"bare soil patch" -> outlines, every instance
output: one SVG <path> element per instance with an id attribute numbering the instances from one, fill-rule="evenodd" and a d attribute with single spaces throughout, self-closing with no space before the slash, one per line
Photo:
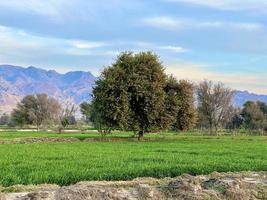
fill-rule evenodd
<path id="1" fill-rule="evenodd" d="M 216 200 L 267 200 L 267 172 L 244 172 L 242 173 L 213 173 L 209 175 L 196 176 L 184 175 L 174 178 L 157 179 L 151 178 L 139 178 L 132 181 L 124 181 L 106 182 L 108 181 L 81 182 L 71 186 L 61 187 L 53 185 L 27 186 L 14 186 L 11 188 L 1 188 L 2 192 L 15 191 L 12 193 L 1 193 L 0 198 L 2 200 L 85 200 L 110 200 L 114 199 L 119 200 L 130 200 L 139 199 L 160 200 L 164 199 L 205 200 L 209 199 Z"/>
<path id="2" fill-rule="evenodd" d="M 82 139 L 70 137 L 68 138 L 58 137 L 52 138 L 54 137 L 39 137 L 37 138 L 27 138 L 7 139 L 0 139 L 0 144 L 17 144 L 36 143 L 45 143 L 64 142 L 137 142 L 138 140 L 138 138 L 132 137 L 129 138 L 125 137 L 108 137 L 88 138 Z M 156 138 L 145 138 L 141 141 L 162 141 L 162 140 L 166 141 L 166 139 Z"/>

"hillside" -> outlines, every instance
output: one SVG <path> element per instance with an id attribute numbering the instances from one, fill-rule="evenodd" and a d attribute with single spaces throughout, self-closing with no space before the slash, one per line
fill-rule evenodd
<path id="1" fill-rule="evenodd" d="M 261 95 L 253 93 L 251 93 L 247 91 L 235 91 L 235 95 L 234 99 L 236 107 L 237 106 L 242 107 L 246 101 L 259 101 L 266 102 L 267 104 L 267 95 Z"/>
<path id="2" fill-rule="evenodd" d="M 93 85 L 96 79 L 90 72 L 85 72 L 79 71 L 69 72 L 65 74 L 61 74 L 53 70 L 48 71 L 40 68 L 32 67 L 25 68 L 17 66 L 5 65 L 0 65 L 0 110 L 4 112 L 9 112 L 15 106 L 18 101 L 26 95 L 38 93 L 45 93 L 56 98 L 61 101 L 71 101 L 77 104 L 81 103 L 82 101 L 86 101 L 90 100 L 91 96 L 92 90 Z"/>

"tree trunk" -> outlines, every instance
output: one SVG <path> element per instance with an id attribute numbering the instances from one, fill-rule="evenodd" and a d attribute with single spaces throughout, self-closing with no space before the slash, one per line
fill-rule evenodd
<path id="1" fill-rule="evenodd" d="M 58 130 L 59 134 L 61 134 L 63 130 L 61 126 Z"/>
<path id="2" fill-rule="evenodd" d="M 144 136 L 144 131 L 142 130 L 143 131 L 139 131 L 138 136 L 138 141 L 142 140 Z"/>

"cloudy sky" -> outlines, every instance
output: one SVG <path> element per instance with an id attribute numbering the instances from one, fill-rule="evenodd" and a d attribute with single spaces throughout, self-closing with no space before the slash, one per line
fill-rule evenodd
<path id="1" fill-rule="evenodd" d="M 188 79 L 196 81 L 207 79 L 221 81 L 234 88 L 260 93 L 267 94 L 267 0 L 261 0 L 74 0 L 0 0 L 0 64 L 11 64 L 25 66 L 35 66 L 50 69 L 55 69 L 60 72 L 79 70 L 90 71 L 96 75 L 106 66 L 113 62 L 119 52 L 129 50 L 136 52 L 141 51 L 151 50 L 160 55 L 168 73 L 172 73 L 178 78 Z"/>

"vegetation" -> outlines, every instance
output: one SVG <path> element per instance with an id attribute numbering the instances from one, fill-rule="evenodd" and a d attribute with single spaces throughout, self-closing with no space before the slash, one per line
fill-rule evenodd
<path id="1" fill-rule="evenodd" d="M 88 124 L 92 121 L 91 116 L 92 111 L 91 104 L 86 102 L 82 102 L 80 105 L 80 109 L 81 113 L 82 114 L 84 118 L 86 123 Z"/>
<path id="2" fill-rule="evenodd" d="M 236 108 L 233 103 L 233 91 L 222 84 L 206 80 L 194 85 L 189 81 L 176 79 L 171 75 L 169 76 L 165 74 L 164 68 L 158 56 L 150 52 L 143 52 L 135 54 L 130 52 L 124 52 L 119 55 L 116 61 L 102 72 L 93 90 L 93 98 L 91 102 L 83 102 L 80 106 L 80 111 L 84 118 L 77 120 L 75 117 L 77 109 L 73 104 L 62 105 L 54 99 L 44 94 L 28 95 L 19 103 L 10 116 L 7 114 L 0 115 L 0 126 L 10 126 L 23 127 L 33 125 L 44 130 L 56 130 L 61 133 L 71 125 L 76 125 L 76 129 L 84 131 L 84 124 L 92 125 L 104 136 L 115 130 L 126 131 L 131 131 L 138 134 L 140 140 L 145 133 L 169 130 L 179 132 L 189 131 L 194 129 L 203 130 L 209 129 L 211 134 L 226 129 L 230 131 L 237 132 L 244 129 L 252 133 L 256 132 L 262 134 L 266 134 L 267 130 L 267 105 L 262 102 L 247 102 L 243 108 Z"/>
<path id="3" fill-rule="evenodd" d="M 61 108 L 58 115 L 57 116 L 59 123 L 58 127 L 59 133 L 62 133 L 63 130 L 67 128 L 66 127 L 72 124 L 75 124 L 76 122 L 74 115 L 75 115 L 76 109 L 74 104 L 68 103 L 62 107 Z"/>
<path id="4" fill-rule="evenodd" d="M 194 127 L 196 116 L 195 118 L 194 95 L 193 85 L 186 81 L 178 81 L 171 76 L 169 77 L 165 74 L 164 69 L 158 57 L 150 52 L 135 54 L 126 52 L 121 54 L 113 65 L 104 70 L 93 91 L 92 113 L 94 113 L 92 119 L 93 123 L 98 125 L 98 128 L 108 129 L 110 131 L 114 129 L 137 131 L 141 139 L 145 133 L 153 131 L 166 130 L 173 128 L 184 131 Z M 84 106 L 82 104 L 84 113 Z"/>
<path id="5" fill-rule="evenodd" d="M 267 107 L 266 103 L 258 101 L 256 102 L 249 101 L 244 104 L 244 105 L 242 109 L 240 109 L 236 108 L 232 110 L 232 117 L 226 127 L 227 128 L 231 130 L 238 131 L 236 130 L 244 129 L 250 132 L 251 133 L 255 133 L 266 134 L 267 128 Z"/>
<path id="6" fill-rule="evenodd" d="M 195 127 L 197 118 L 196 111 L 194 103 L 194 88 L 193 84 L 185 80 L 181 80 L 178 85 L 177 92 L 177 96 L 179 100 L 180 104 L 180 106 L 178 112 L 176 116 L 176 121 L 173 126 L 174 130 L 183 131 L 187 131 L 192 129 Z"/>
<path id="7" fill-rule="evenodd" d="M 243 120 L 244 127 L 249 129 L 252 130 L 262 130 L 262 131 L 267 129 L 267 106 L 265 103 L 261 102 L 252 102 L 248 101 L 244 106 L 243 110 L 242 110 L 240 115 L 242 116 Z"/>
<path id="8" fill-rule="evenodd" d="M 197 89 L 198 105 L 199 104 L 198 108 L 200 124 L 205 126 L 209 128 L 212 133 L 214 131 L 216 134 L 219 128 L 223 128 L 231 118 L 230 114 L 232 109 L 233 109 L 233 91 L 230 89 L 226 87 L 221 83 L 218 83 L 214 84 L 213 82 L 209 81 L 204 81 L 199 84 L 199 85 Z"/>
<path id="9" fill-rule="evenodd" d="M 195 86 L 189 81 L 175 79 L 172 75 L 165 74 L 164 67 L 160 61 L 158 56 L 150 52 L 142 52 L 137 54 L 126 52 L 121 54 L 113 64 L 102 72 L 93 90 L 93 97 L 92 102 L 84 102 L 79 106 L 83 119 L 75 120 L 76 109 L 75 105 L 68 103 L 62 105 L 55 99 L 45 94 L 29 95 L 23 98 L 10 115 L 4 114 L 0 116 L 1 130 L 7 126 L 38 128 L 36 132 L 0 132 L 0 185 L 7 186 L 18 184 L 31 184 L 46 183 L 66 185 L 85 180 L 126 180 L 138 177 L 157 177 L 176 176 L 186 173 L 194 175 L 199 174 L 206 174 L 216 171 L 221 172 L 250 170 L 251 171 L 267 171 L 267 138 L 263 136 L 237 136 L 234 132 L 244 133 L 248 130 L 251 135 L 256 131 L 263 135 L 267 132 L 267 105 L 262 102 L 247 102 L 242 109 L 233 106 L 233 91 L 222 84 L 209 81 L 204 81 Z M 206 128 L 220 136 L 204 136 L 200 129 L 206 134 Z M 70 126 L 75 129 L 75 133 L 67 133 L 63 131 Z M 88 131 L 89 124 L 94 126 L 95 130 Z M 99 137 L 99 132 L 107 138 Z M 136 134 L 139 140 L 145 140 L 137 142 Z M 50 130 L 47 133 L 41 130 Z"/>
<path id="10" fill-rule="evenodd" d="M 13 111 L 12 116 L 13 120 L 19 125 L 22 126 L 26 124 L 36 125 L 38 131 L 41 125 L 43 125 L 44 126 L 48 124 L 53 123 L 57 121 L 57 117 L 60 110 L 60 106 L 59 102 L 55 99 L 50 97 L 46 94 L 37 94 L 35 95 L 29 95 L 23 98 L 21 102 L 17 105 L 17 108 Z"/>
<path id="11" fill-rule="evenodd" d="M 40 128 L 45 129 L 48 127 L 58 127 L 58 131 L 61 133 L 67 126 L 76 122 L 74 115 L 76 110 L 75 105 L 68 103 L 66 105 L 62 105 L 54 98 L 50 97 L 46 94 L 37 94 L 35 95 L 29 95 L 25 96 L 13 111 L 11 116 L 11 120 L 10 124 L 14 124 L 21 127 L 25 125 L 35 125 L 38 131 Z M 3 114 L 2 118 L 6 116 Z"/>
<path id="12" fill-rule="evenodd" d="M 120 55 L 115 63 L 110 67 L 105 69 L 97 82 L 93 92 L 93 106 L 98 114 L 98 118 L 101 120 L 101 124 L 104 124 L 109 130 L 116 129 L 138 131 L 140 139 L 145 133 L 154 130 L 161 130 L 163 124 L 160 119 L 161 115 L 164 115 L 164 106 L 165 94 L 164 89 L 166 82 L 166 76 L 164 73 L 164 69 L 157 56 L 149 52 L 147 53 L 141 53 L 137 54 L 129 53 L 124 53 Z"/>
<path id="13" fill-rule="evenodd" d="M 0 158 L 0 185 L 7 186 L 18 184 L 54 183 L 62 185 L 66 185 L 85 180 L 126 180 L 138 177 L 164 177 L 169 176 L 173 177 L 183 173 L 196 174 L 206 174 L 216 171 L 220 172 L 252 170 L 253 171 L 266 171 L 267 162 L 266 155 L 267 150 L 266 137 L 249 136 L 236 137 L 192 136 L 169 134 L 157 135 L 159 134 L 149 134 L 144 137 L 152 141 L 140 142 L 98 142 L 50 143 L 26 144 L 1 144 Z M 129 133 L 119 133 L 128 137 Z M 68 134 L 56 135 L 60 137 L 64 137 Z"/>

